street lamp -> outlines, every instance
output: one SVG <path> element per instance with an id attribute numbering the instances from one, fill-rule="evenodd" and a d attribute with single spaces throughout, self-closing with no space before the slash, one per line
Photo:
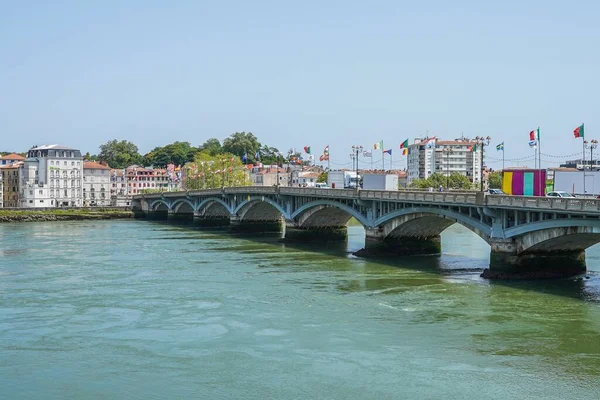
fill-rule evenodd
<path id="1" fill-rule="evenodd" d="M 599 143 L 597 140 L 593 139 L 589 142 L 586 140 L 584 140 L 584 145 L 586 149 L 590 149 L 590 169 L 592 172 L 593 168 L 593 150 L 597 148 Z M 585 170 L 585 166 L 584 164 L 584 168 Z"/>
<path id="2" fill-rule="evenodd" d="M 484 147 L 489 145 L 491 140 L 491 136 L 483 137 L 477 136 L 475 139 L 477 146 L 481 147 L 480 171 L 480 191 L 484 192 L 483 191 L 483 165 L 484 151 Z"/>
<path id="3" fill-rule="evenodd" d="M 453 153 L 454 152 L 452 148 L 448 147 L 447 148 L 443 148 L 442 151 L 445 155 L 446 153 L 446 167 L 447 171 L 446 182 L 446 189 L 449 189 L 449 178 L 450 174 L 449 167 L 449 155 Z"/>
<path id="4" fill-rule="evenodd" d="M 356 164 L 355 171 L 358 177 L 358 171 L 359 157 L 359 153 L 362 153 L 363 149 L 363 146 L 359 145 L 353 145 L 352 148 L 353 153 L 351 156 L 355 161 L 356 159 Z"/>

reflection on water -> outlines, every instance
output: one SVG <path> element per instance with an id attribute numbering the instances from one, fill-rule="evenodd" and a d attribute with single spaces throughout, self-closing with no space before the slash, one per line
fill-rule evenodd
<path id="1" fill-rule="evenodd" d="M 203 231 L 189 227 L 141 221 L 96 221 L 90 222 L 0 225 L 0 358 L 0 393 L 9 398 L 288 398 L 360 399 L 365 398 L 595 398 L 600 388 L 600 283 L 599 279 L 600 249 L 593 247 L 586 253 L 590 272 L 586 277 L 537 282 L 489 282 L 478 276 L 489 260 L 489 246 L 470 231 L 455 225 L 442 234 L 443 254 L 439 257 L 415 257 L 367 260 L 351 255 L 364 245 L 364 232 L 360 226 L 350 226 L 348 243 L 322 246 L 280 243 L 277 236 L 232 236 L 220 230 Z"/>

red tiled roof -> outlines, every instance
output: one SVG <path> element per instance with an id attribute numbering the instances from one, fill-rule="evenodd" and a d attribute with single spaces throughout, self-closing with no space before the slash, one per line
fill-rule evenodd
<path id="1" fill-rule="evenodd" d="M 21 161 L 25 160 L 25 157 L 19 155 L 15 153 L 12 153 L 4 156 L 0 156 L 0 159 L 8 160 L 12 160 Z"/>
<path id="2" fill-rule="evenodd" d="M 0 166 L 0 168 L 17 168 L 24 164 L 22 161 L 17 161 L 19 162 L 15 162 L 8 164 Z"/>
<path id="3" fill-rule="evenodd" d="M 107 166 L 96 162 L 90 161 L 84 161 L 83 168 L 86 169 L 103 169 L 108 170 L 111 168 Z"/>

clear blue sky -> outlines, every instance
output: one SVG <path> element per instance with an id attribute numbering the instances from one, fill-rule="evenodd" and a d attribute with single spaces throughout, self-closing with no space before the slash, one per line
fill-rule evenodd
<path id="1" fill-rule="evenodd" d="M 541 126 L 543 152 L 555 155 L 581 152 L 581 140 L 573 139 L 572 130 L 585 121 L 587 138 L 599 138 L 600 3 L 591 1 L 409 1 L 209 1 L 0 1 L 0 150 L 26 151 L 33 144 L 60 143 L 96 153 L 100 144 L 113 138 L 132 140 L 143 152 L 179 139 L 197 145 L 212 137 L 222 139 L 236 131 L 252 131 L 265 143 L 283 150 L 311 145 L 315 153 L 330 144 L 333 165 L 348 165 L 351 144 L 370 146 L 379 139 L 395 151 L 402 140 L 430 133 L 445 139 L 461 136 L 491 135 L 494 145 L 504 140 L 507 159 L 532 155 L 527 143 L 529 130 Z M 398 150 L 393 154 L 396 166 L 406 165 Z M 490 145 L 489 157 L 502 157 Z M 488 163 L 497 168 L 502 163 Z"/>

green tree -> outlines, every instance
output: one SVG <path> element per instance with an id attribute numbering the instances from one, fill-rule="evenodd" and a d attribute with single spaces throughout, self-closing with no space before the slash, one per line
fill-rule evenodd
<path id="1" fill-rule="evenodd" d="M 247 154 L 250 161 L 256 161 L 254 156 L 261 146 L 261 145 L 255 135 L 250 132 L 236 132 L 224 140 L 223 139 L 222 152 L 232 154 L 241 157 L 245 154 Z"/>
<path id="2" fill-rule="evenodd" d="M 249 186 L 251 183 L 246 166 L 242 164 L 241 159 L 230 153 L 219 153 L 212 156 L 208 150 L 197 153 L 193 162 L 189 162 L 184 166 L 185 174 L 184 186 L 189 190 L 207 189 L 236 186 Z"/>
<path id="3" fill-rule="evenodd" d="M 222 152 L 222 148 L 221 144 L 219 140 L 215 138 L 211 138 L 207 140 L 200 146 L 199 150 L 201 151 L 208 152 L 209 156 L 214 156 L 217 154 Z"/>
<path id="4" fill-rule="evenodd" d="M 489 188 L 501 188 L 502 186 L 502 174 L 500 171 L 497 171 L 489 173 L 488 178 L 488 184 Z"/>
<path id="5" fill-rule="evenodd" d="M 323 183 L 327 182 L 328 177 L 328 173 L 326 172 L 322 172 L 317 179 L 318 184 L 319 183 Z"/>
<path id="6" fill-rule="evenodd" d="M 104 161 L 112 168 L 124 168 L 134 164 L 138 164 L 142 161 L 142 157 L 138 151 L 138 147 L 133 143 L 125 140 L 119 141 L 115 139 L 100 146 L 100 152 L 98 155 L 98 161 Z"/>
<path id="7" fill-rule="evenodd" d="M 193 148 L 189 142 L 179 142 L 177 141 L 162 147 L 157 147 L 145 155 L 143 159 L 144 165 L 152 165 L 158 167 L 163 167 L 163 168 L 169 164 L 182 165 L 193 160 L 195 155 L 198 151 L 198 149 L 194 147 Z"/>
<path id="8" fill-rule="evenodd" d="M 465 190 L 470 189 L 474 186 L 469 179 L 465 176 L 461 174 L 456 172 L 452 172 L 449 177 L 443 176 L 445 175 L 439 173 L 435 173 L 426 179 L 417 179 L 412 181 L 410 187 L 419 188 L 430 188 L 437 189 L 440 187 L 446 188 L 447 184 L 450 189 L 460 189 Z"/>

